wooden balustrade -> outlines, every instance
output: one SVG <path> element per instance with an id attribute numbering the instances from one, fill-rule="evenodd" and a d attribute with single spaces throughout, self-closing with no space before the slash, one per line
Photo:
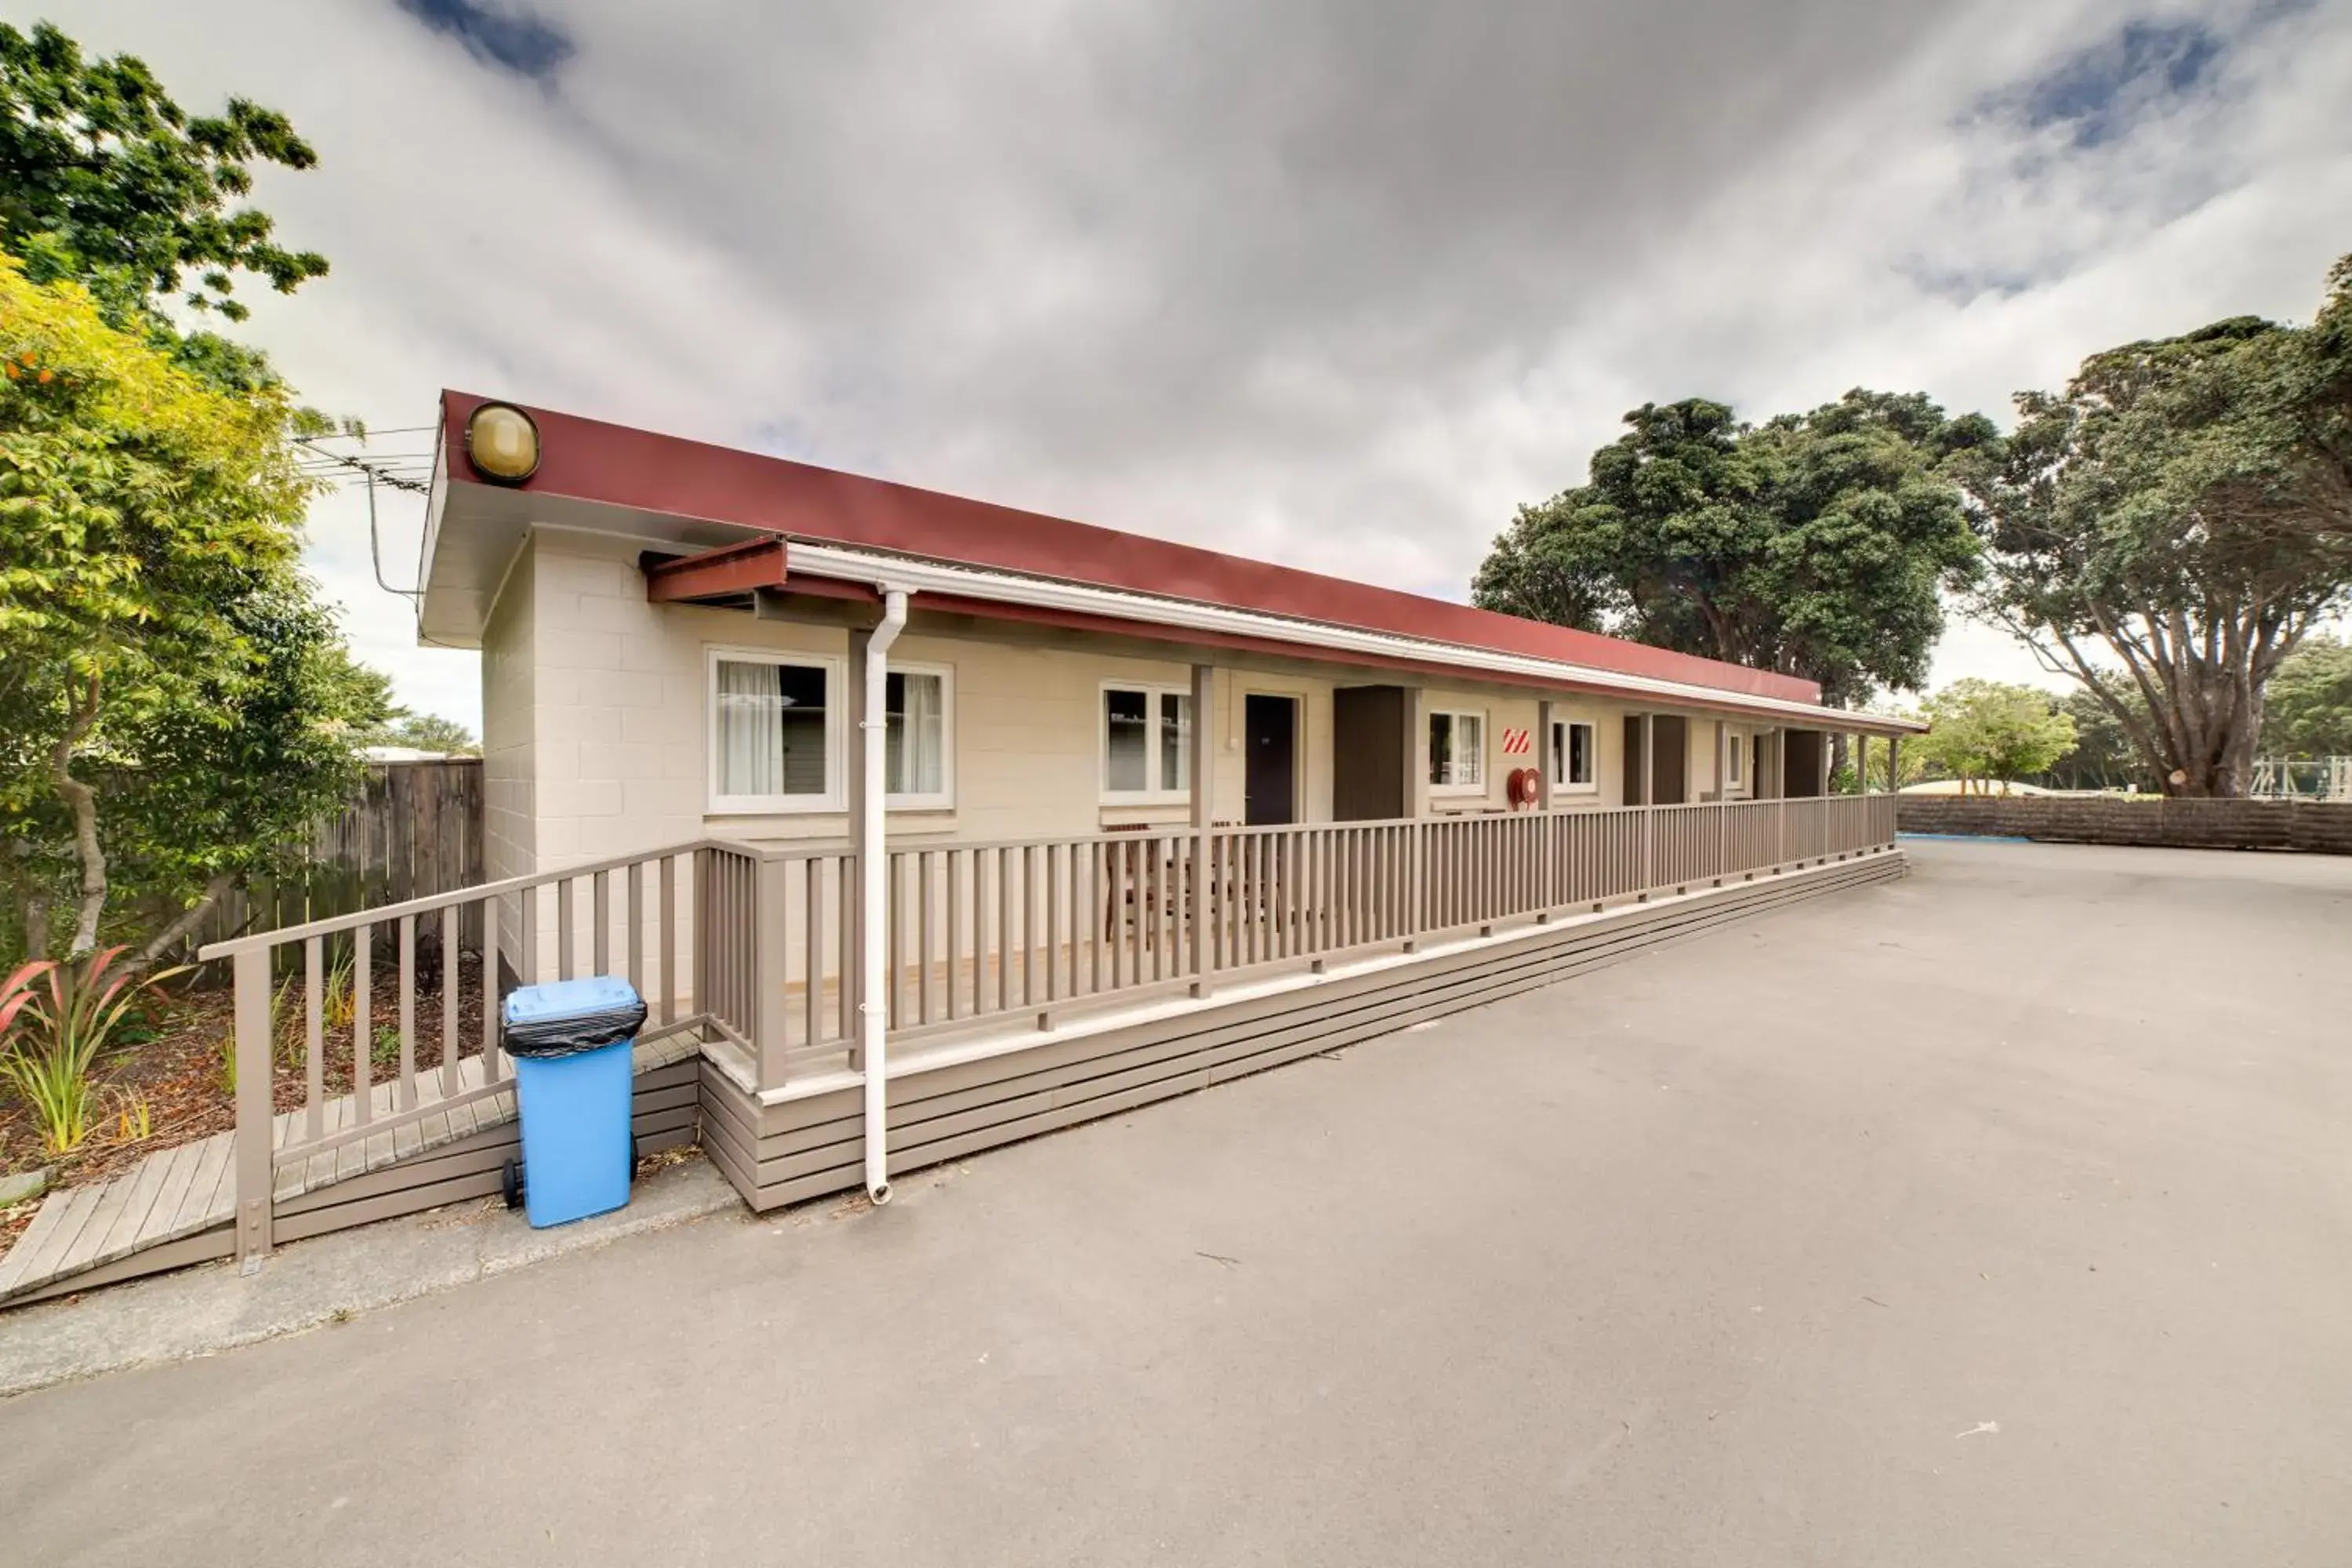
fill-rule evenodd
<path id="1" fill-rule="evenodd" d="M 893 1037 L 913 1038 L 1024 1015 L 1048 1029 L 1075 1008 L 1181 992 L 1205 995 L 1220 982 L 1381 951 L 1892 845 L 1895 798 L 1885 795 L 1192 831 L 1190 827 L 1038 840 L 893 847 L 886 863 L 885 1003 Z M 856 854 L 703 840 L 211 944 L 201 956 L 232 960 L 236 996 L 237 1226 L 240 1256 L 267 1251 L 276 1172 L 487 1100 L 508 1087 L 495 1015 L 505 986 L 594 972 L 631 979 L 650 1006 L 649 1037 L 691 1028 L 761 1089 L 859 1065 L 860 888 Z M 375 978 L 389 963 L 392 1021 L 379 1021 Z"/>

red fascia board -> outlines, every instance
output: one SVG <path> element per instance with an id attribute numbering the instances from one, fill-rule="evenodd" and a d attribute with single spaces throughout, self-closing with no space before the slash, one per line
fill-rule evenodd
<path id="1" fill-rule="evenodd" d="M 782 539 L 772 537 L 739 543 L 654 564 L 646 570 L 648 600 L 655 603 L 685 602 L 738 596 L 763 588 L 782 588 L 787 579 L 787 546 Z"/>
<path id="2" fill-rule="evenodd" d="M 1520 655 L 1792 702 L 1819 703 L 1820 689 L 1811 681 L 1163 541 L 534 407 L 541 437 L 541 464 L 524 489 L 1009 572 Z M 462 454 L 465 421 L 485 397 L 451 391 L 443 393 L 445 436 L 451 452 Z M 460 460 L 451 462 L 452 481 L 479 483 Z"/>

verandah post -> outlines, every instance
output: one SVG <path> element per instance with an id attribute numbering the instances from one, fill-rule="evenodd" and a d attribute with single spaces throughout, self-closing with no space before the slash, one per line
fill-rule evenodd
<path id="1" fill-rule="evenodd" d="M 1655 757 L 1654 715 L 1646 712 L 1642 715 L 1639 727 L 1641 800 L 1643 809 L 1642 828 L 1642 870 L 1640 900 L 1646 901 L 1654 884 L 1654 773 Z"/>
<path id="2" fill-rule="evenodd" d="M 1209 973 L 1214 962 L 1212 941 L 1212 910 L 1223 891 L 1213 886 L 1210 863 L 1211 837 L 1213 826 L 1213 738 L 1223 732 L 1216 720 L 1214 667 L 1204 662 L 1192 665 L 1192 731 L 1189 758 L 1192 840 L 1189 894 L 1179 905 L 1188 924 L 1192 995 L 1202 998 L 1210 993 Z"/>
<path id="3" fill-rule="evenodd" d="M 1429 786 L 1428 721 L 1425 696 L 1422 687 L 1409 686 L 1403 689 L 1403 752 L 1404 803 L 1409 822 L 1406 830 L 1406 908 L 1402 923 L 1405 952 L 1418 950 L 1418 936 L 1427 925 L 1427 882 L 1426 879 Z"/>
<path id="4" fill-rule="evenodd" d="M 235 1053 L 236 1073 L 235 1151 L 237 1255 L 241 1268 L 250 1271 L 270 1252 L 272 1244 L 273 1134 L 270 950 L 266 944 L 237 952 L 233 962 Z"/>
<path id="5" fill-rule="evenodd" d="M 1889 777 L 1888 829 L 1882 841 L 1890 845 L 1894 842 L 1899 824 L 1899 736 L 1890 735 L 1887 739 L 1887 762 Z"/>
<path id="6" fill-rule="evenodd" d="M 1773 863 L 1776 869 L 1787 860 L 1787 785 L 1785 743 L 1787 731 L 1785 728 L 1776 728 L 1773 732 L 1773 791 L 1775 802 L 1775 847 Z"/>

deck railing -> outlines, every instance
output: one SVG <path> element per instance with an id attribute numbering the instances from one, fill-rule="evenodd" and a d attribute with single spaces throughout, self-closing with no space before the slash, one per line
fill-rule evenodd
<path id="1" fill-rule="evenodd" d="M 710 924 L 679 918 L 707 889 L 705 855 L 741 855 L 740 849 L 699 843 L 505 880 L 209 944 L 200 957 L 230 962 L 235 993 L 233 1043 L 237 1245 L 241 1258 L 268 1250 L 273 1194 L 289 1167 L 368 1167 L 373 1149 L 397 1154 L 423 1139 L 420 1126 L 508 1091 L 509 1072 L 499 1045 L 497 1008 L 506 984 L 613 973 L 629 978 L 649 1003 L 648 1039 L 705 1023 L 687 999 L 707 997 L 700 939 Z"/>
<path id="2" fill-rule="evenodd" d="M 886 1014 L 892 1038 L 912 1040 L 1025 1016 L 1044 1030 L 1105 1002 L 1130 1003 L 1375 953 L 1892 846 L 1895 801 L 1885 795 L 1207 830 L 1185 827 L 1034 840 L 892 847 L 886 873 Z M 444 1118 L 509 1089 L 495 1016 L 505 985 L 592 973 L 621 973 L 648 999 L 649 1037 L 690 1029 L 763 1090 L 816 1073 L 859 1068 L 859 859 L 843 847 L 782 847 L 703 840 L 211 944 L 201 956 L 231 962 L 236 991 L 237 1241 L 240 1257 L 268 1249 L 273 1192 L 289 1166 L 371 1163 L 368 1150 L 411 1148 Z"/>

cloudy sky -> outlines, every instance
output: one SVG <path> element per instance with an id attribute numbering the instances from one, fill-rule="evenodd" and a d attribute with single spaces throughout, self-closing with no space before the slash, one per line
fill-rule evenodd
<path id="1" fill-rule="evenodd" d="M 317 172 L 265 177 L 258 195 L 288 243 L 327 252 L 332 276 L 258 308 L 250 329 L 310 402 L 390 431 L 424 423 L 441 385 L 477 390 L 1454 597 L 1513 508 L 1576 482 L 1624 410 L 1645 400 L 1710 395 L 1759 417 L 1870 384 L 2004 416 L 2012 390 L 2057 383 L 2087 351 L 2239 312 L 2307 317 L 2329 261 L 2352 246 L 2352 6 L 2270 0 L 2133 5 L 2100 0 L 1649 0 L 1644 4 L 1014 0 L 924 6 L 667 0 L 0 1 L 16 21 L 47 15 L 96 49 L 140 53 L 191 109 L 238 93 L 284 110 L 322 154 Z M 474 656 L 417 647 L 406 604 L 373 585 L 364 510 L 348 496 L 318 509 L 311 559 L 362 649 L 416 707 L 478 721 Z M 1955 626 L 1935 672 L 2032 678 L 2032 665 L 1996 633 Z M 384 501 L 386 574 L 414 582 L 419 503 Z M 415 451 L 417 437 L 381 434 L 379 452 Z"/>

